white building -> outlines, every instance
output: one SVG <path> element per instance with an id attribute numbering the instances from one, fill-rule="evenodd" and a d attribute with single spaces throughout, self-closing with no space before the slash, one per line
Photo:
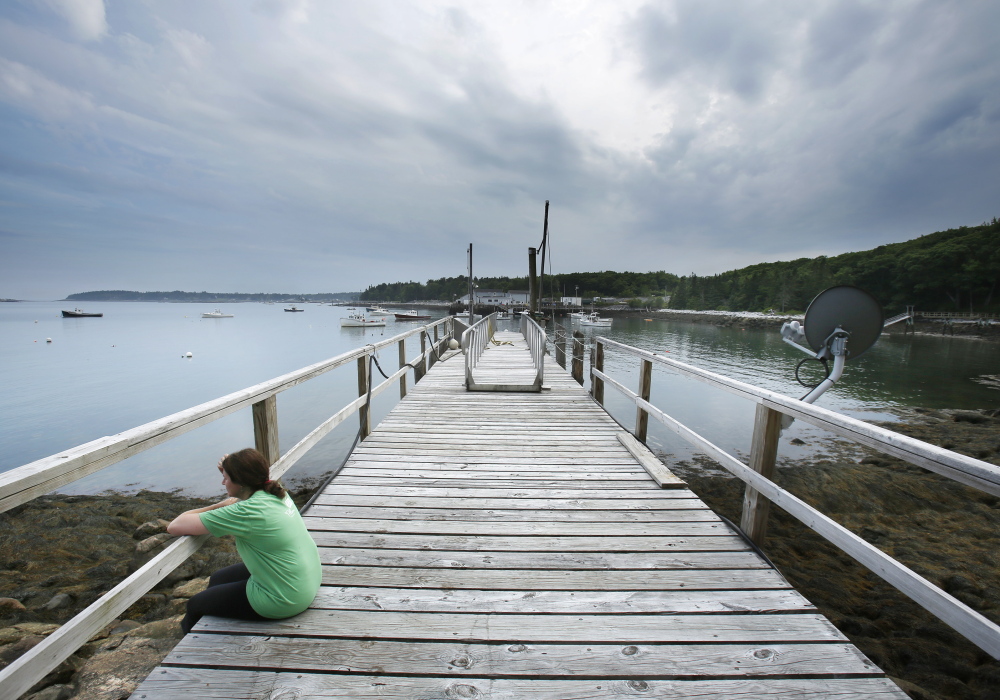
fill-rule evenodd
<path id="1" fill-rule="evenodd" d="M 475 304 L 480 305 L 488 305 L 503 306 L 511 304 L 511 299 L 508 293 L 500 290 L 482 289 L 474 289 L 475 299 Z M 467 293 L 458 300 L 460 303 L 468 305 L 469 296 Z"/>
<path id="2" fill-rule="evenodd" d="M 565 297 L 561 297 L 560 303 L 564 306 L 582 306 L 582 297 Z"/>

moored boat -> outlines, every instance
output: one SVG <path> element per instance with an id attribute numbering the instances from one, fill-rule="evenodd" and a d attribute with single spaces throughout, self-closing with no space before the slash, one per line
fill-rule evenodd
<path id="1" fill-rule="evenodd" d="M 202 312 L 202 318 L 232 318 L 234 315 L 223 313 L 220 309 L 216 309 L 211 312 Z"/>
<path id="2" fill-rule="evenodd" d="M 580 324 L 583 326 L 608 327 L 612 325 L 612 318 L 602 318 L 595 312 L 580 318 Z"/>
<path id="3" fill-rule="evenodd" d="M 342 317 L 340 320 L 341 327 L 378 327 L 385 326 L 386 322 L 384 318 L 374 319 L 367 319 L 362 312 L 355 312 L 346 317 Z"/>
<path id="4" fill-rule="evenodd" d="M 99 312 L 95 313 L 91 312 L 85 312 L 77 308 L 71 311 L 67 310 L 62 310 L 62 316 L 65 318 L 90 317 L 103 317 L 103 313 Z"/>
<path id="5" fill-rule="evenodd" d="M 383 307 L 379 305 L 375 305 L 366 309 L 369 314 L 373 316 L 380 316 L 384 317 L 389 316 L 394 314 Z"/>
<path id="6" fill-rule="evenodd" d="M 289 312 L 304 312 L 304 309 L 297 308 L 297 307 L 293 305 L 290 307 L 284 308 L 284 311 Z"/>
<path id="7" fill-rule="evenodd" d="M 406 312 L 402 313 L 396 312 L 394 314 L 396 320 L 428 320 L 431 318 L 430 315 L 425 315 L 414 312 Z"/>

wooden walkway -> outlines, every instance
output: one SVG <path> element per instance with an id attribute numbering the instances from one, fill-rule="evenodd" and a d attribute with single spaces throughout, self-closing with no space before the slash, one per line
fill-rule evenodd
<path id="1" fill-rule="evenodd" d="M 133 694 L 137 700 L 220 698 L 283 700 L 314 698 L 568 699 L 583 698 L 903 698 L 907 697 L 736 534 L 686 488 L 660 489 L 616 437 L 621 428 L 557 365 L 546 366 L 546 390 L 539 394 L 466 392 L 463 386 L 463 357 L 459 354 L 437 364 L 359 447 L 306 517 L 324 561 L 324 584 L 311 609 L 290 620 L 257 623 L 205 617 Z"/>

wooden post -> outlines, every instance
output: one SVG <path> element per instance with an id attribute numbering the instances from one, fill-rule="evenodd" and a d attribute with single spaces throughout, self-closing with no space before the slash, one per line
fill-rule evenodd
<path id="1" fill-rule="evenodd" d="M 405 343 L 405 339 L 398 342 L 398 350 L 399 368 L 402 369 L 406 364 Z M 407 373 L 403 373 L 400 378 L 400 399 L 405 398 L 407 391 L 406 385 L 407 379 Z"/>
<path id="2" fill-rule="evenodd" d="M 642 360 L 640 371 L 638 396 L 648 402 L 650 397 L 652 374 L 652 362 L 648 360 Z M 649 417 L 647 412 L 641 408 L 637 408 L 635 433 L 635 437 L 641 442 L 645 443 L 647 435 L 648 423 Z"/>
<path id="3" fill-rule="evenodd" d="M 426 336 L 422 331 L 420 334 L 420 345 L 421 353 L 419 362 L 415 368 L 415 384 L 423 377 L 426 372 Z"/>
<path id="4" fill-rule="evenodd" d="M 366 396 L 368 391 L 369 373 L 368 356 L 364 355 L 357 360 L 358 368 L 358 384 L 359 396 Z M 363 440 L 371 433 L 371 420 L 369 406 L 362 405 L 359 411 L 360 421 L 360 439 Z"/>
<path id="5" fill-rule="evenodd" d="M 564 327 L 556 324 L 555 329 L 554 343 L 555 349 L 555 358 L 558 364 L 564 369 L 566 368 L 566 354 L 565 350 L 566 336 L 566 332 Z"/>
<path id="6" fill-rule="evenodd" d="M 773 479 L 781 429 L 781 413 L 758 403 L 756 410 L 749 467 L 769 479 Z M 747 486 L 745 490 L 741 523 L 741 528 L 749 539 L 760 547 L 766 535 L 770 501 L 753 488 Z"/>
<path id="7" fill-rule="evenodd" d="M 434 328 L 434 339 L 430 344 L 431 352 L 427 359 L 427 367 L 429 371 L 432 368 L 436 362 L 436 355 L 439 351 L 437 333 L 437 325 Z"/>
<path id="8" fill-rule="evenodd" d="M 594 348 L 594 355 L 591 363 L 593 368 L 603 372 L 604 366 L 604 344 L 596 340 Z M 604 399 L 604 385 L 603 380 L 595 376 L 592 376 L 592 396 L 599 404 L 603 405 Z"/>
<path id="9" fill-rule="evenodd" d="M 584 385 L 583 370 L 583 356 L 584 350 L 583 341 L 584 335 L 578 330 L 573 332 L 572 369 L 572 376 L 580 385 Z"/>
<path id="10" fill-rule="evenodd" d="M 265 399 L 252 405 L 252 410 L 254 429 L 255 447 L 265 458 L 270 466 L 280 458 L 276 404 L 276 394 Z"/>

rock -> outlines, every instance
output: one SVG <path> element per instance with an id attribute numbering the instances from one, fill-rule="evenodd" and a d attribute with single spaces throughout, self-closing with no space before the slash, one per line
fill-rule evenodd
<path id="1" fill-rule="evenodd" d="M 800 445 L 805 445 L 806 443 L 802 440 L 798 438 L 792 438 L 789 442 L 791 443 L 789 444 Z"/>
<path id="2" fill-rule="evenodd" d="M 40 635 L 34 634 L 30 634 L 23 637 L 17 641 L 4 647 L 0 652 L 0 667 L 5 667 L 24 653 L 33 647 L 45 638 Z"/>
<path id="3" fill-rule="evenodd" d="M 952 415 L 952 420 L 956 422 L 966 422 L 976 424 L 986 423 L 988 421 L 988 417 L 982 413 L 969 411 L 955 411 Z"/>
<path id="4" fill-rule="evenodd" d="M 26 622 L 15 625 L 15 628 L 26 634 L 39 635 L 46 635 L 57 629 L 60 626 L 56 624 L 33 622 Z"/>
<path id="5" fill-rule="evenodd" d="M 26 610 L 25 606 L 19 601 L 16 599 L 3 597 L 5 598 L 0 598 L 0 613 L 22 612 Z"/>
<path id="6" fill-rule="evenodd" d="M 65 593 L 60 593 L 50 599 L 42 608 L 44 610 L 49 611 L 62 609 L 68 607 L 72 604 L 73 600 L 71 596 Z"/>
<path id="7" fill-rule="evenodd" d="M 162 533 L 148 537 L 137 544 L 134 550 L 138 553 L 145 553 L 150 551 L 175 537 L 163 531 Z"/>
<path id="8" fill-rule="evenodd" d="M 172 592 L 172 596 L 176 598 L 189 598 L 206 589 L 209 581 L 209 576 L 188 581 L 175 587 Z"/>
<path id="9" fill-rule="evenodd" d="M 25 634 L 13 627 L 8 627 L 0 629 L 0 646 L 13 643 L 19 640 Z"/>
<path id="10" fill-rule="evenodd" d="M 61 684 L 57 684 L 48 687 L 28 697 L 26 700 L 68 700 L 73 695 L 73 688 L 69 685 Z"/>
<path id="11" fill-rule="evenodd" d="M 151 536 L 165 532 L 170 521 L 159 519 L 154 521 L 148 521 L 139 526 L 133 533 L 132 538 L 139 540 L 143 540 Z"/>
<path id="12" fill-rule="evenodd" d="M 129 632 L 141 626 L 141 623 L 137 622 L 134 620 L 124 620 L 117 625 L 117 626 L 110 630 L 109 635 L 116 635 Z"/>
<path id="13" fill-rule="evenodd" d="M 181 581 L 187 580 L 197 575 L 201 567 L 197 562 L 190 559 L 183 563 L 167 575 L 163 580 L 161 586 L 169 586 Z"/>
<path id="14" fill-rule="evenodd" d="M 148 621 L 150 614 L 165 606 L 168 601 L 166 595 L 157 593 L 147 593 L 141 597 L 127 609 L 124 615 L 127 619 L 134 620 L 143 619 Z"/>
<path id="15" fill-rule="evenodd" d="M 154 621 L 141 626 L 134 629 L 131 634 L 132 637 L 140 637 L 154 639 L 173 639 L 178 640 L 182 638 L 183 634 L 180 627 L 180 622 L 183 615 L 177 615 L 166 619 Z"/>
<path id="16" fill-rule="evenodd" d="M 127 637 L 114 648 L 108 648 L 98 652 L 81 668 L 76 677 L 77 692 L 72 700 L 117 700 L 121 698 L 127 698 L 175 645 L 177 640 Z"/>

